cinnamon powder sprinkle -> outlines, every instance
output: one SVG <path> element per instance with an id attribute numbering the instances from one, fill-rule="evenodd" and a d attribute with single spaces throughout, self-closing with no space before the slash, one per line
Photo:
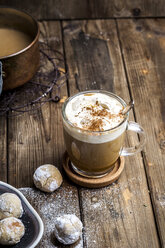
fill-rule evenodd
<path id="1" fill-rule="evenodd" d="M 85 107 L 85 109 L 91 112 L 91 116 L 94 117 L 108 117 L 110 119 L 112 117 L 110 113 L 105 109 L 104 108 L 100 110 L 96 110 L 95 107 L 95 106 L 90 106 Z M 101 131 L 105 130 L 103 128 L 103 120 L 101 119 L 95 119 L 93 120 L 92 120 L 90 124 L 88 125 L 90 126 L 86 126 L 87 129 L 91 131 Z M 98 101 L 96 101 L 96 105 L 98 106 Z"/>
<path id="2" fill-rule="evenodd" d="M 103 110 L 96 110 L 98 111 L 92 110 L 92 116 L 98 116 L 103 117 L 108 116 L 106 117 L 111 118 L 111 114 L 105 109 L 101 109 Z"/>
<path id="3" fill-rule="evenodd" d="M 95 131 L 103 131 L 104 130 L 103 127 L 103 123 L 102 119 L 98 119 L 96 120 L 92 120 L 92 121 L 89 127 L 88 126 L 88 130 Z"/>
<path id="4" fill-rule="evenodd" d="M 88 106 L 86 107 L 82 108 L 84 109 L 85 108 L 86 110 L 91 111 L 91 115 L 94 116 L 106 116 L 110 118 L 111 118 L 111 114 L 107 111 L 108 110 L 104 108 L 100 110 L 95 110 L 95 106 L 89 106 L 91 107 Z M 96 100 L 96 105 L 99 106 L 97 101 Z"/>
<path id="5" fill-rule="evenodd" d="M 121 117 L 122 115 L 122 113 L 121 112 L 117 114 L 113 114 L 108 111 L 110 109 L 106 106 L 108 105 L 99 104 L 99 103 L 97 100 L 94 105 L 92 105 L 86 106 L 82 108 L 82 111 L 87 111 L 89 112 L 91 117 L 93 117 L 93 119 L 85 119 L 87 120 L 80 123 L 83 125 L 84 130 L 95 131 L 104 131 L 104 119 L 105 119 L 109 120 L 117 117 L 117 116 Z M 77 117 L 80 113 L 79 111 L 79 113 L 74 116 Z M 97 108 L 99 107 L 102 107 L 102 109 Z M 73 125 L 77 126 L 76 124 Z"/>

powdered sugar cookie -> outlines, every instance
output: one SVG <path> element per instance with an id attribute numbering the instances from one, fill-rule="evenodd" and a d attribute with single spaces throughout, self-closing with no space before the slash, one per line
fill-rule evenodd
<path id="1" fill-rule="evenodd" d="M 18 219 L 14 217 L 8 217 L 10 218 L 6 218 L 0 221 L 0 244 L 5 245 L 13 245 L 18 243 L 23 236 L 25 232 L 25 228 L 22 222 Z"/>
<path id="2" fill-rule="evenodd" d="M 60 171 L 54 166 L 50 164 L 46 164 L 37 168 L 33 176 L 33 180 L 36 187 L 40 189 L 41 191 L 48 192 L 52 192 L 59 188 L 62 183 L 62 177 Z"/>
<path id="3" fill-rule="evenodd" d="M 74 242 L 78 241 L 82 234 L 82 230 L 83 226 L 81 221 L 80 221 L 78 217 L 73 214 L 68 214 L 56 218 L 55 221 L 55 228 L 54 233 L 57 239 L 62 243 L 66 245 L 76 243 Z"/>
<path id="4" fill-rule="evenodd" d="M 5 193 L 0 195 L 0 220 L 8 217 L 12 217 L 12 216 L 17 218 L 21 217 L 23 213 L 23 209 L 22 206 L 21 201 L 17 195 L 12 193 Z"/>

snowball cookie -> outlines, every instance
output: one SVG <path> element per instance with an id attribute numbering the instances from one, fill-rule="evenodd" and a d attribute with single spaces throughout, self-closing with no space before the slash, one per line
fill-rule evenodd
<path id="1" fill-rule="evenodd" d="M 6 218 L 0 221 L 0 244 L 5 245 L 13 245 L 19 242 L 20 242 L 20 240 L 23 236 L 25 232 L 25 228 L 22 222 L 18 219 L 14 217 L 8 217 L 10 218 Z"/>
<path id="2" fill-rule="evenodd" d="M 0 195 L 0 220 L 8 217 L 12 217 L 12 216 L 17 218 L 21 217 L 23 213 L 23 209 L 22 206 L 21 201 L 17 195 L 12 193 L 4 193 Z"/>
<path id="3" fill-rule="evenodd" d="M 59 188 L 62 183 L 62 177 L 60 171 L 53 165 L 49 164 L 45 164 L 37 168 L 33 176 L 34 183 L 36 187 L 40 189 L 41 191 L 48 192 L 52 192 Z"/>
<path id="4" fill-rule="evenodd" d="M 54 233 L 57 239 L 62 243 L 66 245 L 75 243 L 80 237 L 82 233 L 82 229 L 83 227 L 82 223 L 77 216 L 76 216 L 72 214 L 67 214 L 69 215 L 64 215 L 56 218 L 55 221 L 55 228 Z"/>

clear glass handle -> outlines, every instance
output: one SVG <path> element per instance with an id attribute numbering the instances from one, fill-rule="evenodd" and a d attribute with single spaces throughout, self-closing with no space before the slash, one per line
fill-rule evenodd
<path id="1" fill-rule="evenodd" d="M 141 151 L 142 150 L 145 143 L 145 133 L 143 129 L 138 123 L 131 121 L 129 122 L 128 123 L 127 130 L 133 131 L 137 133 L 138 135 L 139 133 L 139 137 L 140 139 L 139 144 L 134 147 L 131 147 L 127 148 L 123 147 L 123 148 L 120 155 L 123 156 L 130 156 L 135 154 Z"/>

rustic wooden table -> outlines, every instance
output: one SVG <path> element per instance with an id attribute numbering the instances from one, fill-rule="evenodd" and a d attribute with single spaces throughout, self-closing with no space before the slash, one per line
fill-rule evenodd
<path id="1" fill-rule="evenodd" d="M 57 207 L 55 214 L 75 212 L 81 219 L 84 226 L 82 240 L 76 245 L 71 247 L 125 248 L 132 247 L 147 248 L 165 247 L 165 185 L 164 181 L 165 175 L 165 19 L 143 18 L 139 19 L 129 18 L 92 20 L 40 21 L 41 34 L 40 39 L 45 41 L 63 54 L 64 62 L 59 65 L 64 68 L 68 67 L 68 79 L 61 89 L 61 99 L 80 91 L 87 89 L 102 89 L 114 92 L 128 102 L 133 98 L 135 102 L 135 108 L 129 119 L 134 120 L 143 126 L 146 132 L 147 140 L 143 153 L 125 159 L 125 169 L 118 181 L 107 187 L 99 189 L 89 189 L 78 186 L 69 181 L 62 169 L 62 156 L 65 150 L 62 129 L 61 111 L 62 101 L 55 103 L 51 102 L 47 103 L 34 115 L 27 113 L 20 116 L 8 118 L 4 116 L 0 118 L 0 179 L 16 187 L 33 187 L 32 175 L 38 166 L 47 163 L 55 164 L 61 171 L 64 177 L 64 181 L 60 189 L 50 195 L 46 193 L 45 200 L 50 197 Z M 131 134 L 126 141 L 126 145 L 136 145 L 138 139 L 135 135 Z M 63 247 L 58 243 L 45 245 L 41 242 L 38 247 Z"/>

